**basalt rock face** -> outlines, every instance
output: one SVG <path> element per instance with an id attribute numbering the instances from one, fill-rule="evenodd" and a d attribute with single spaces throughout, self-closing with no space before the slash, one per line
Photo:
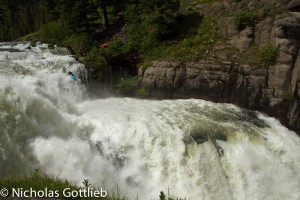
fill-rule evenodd
<path id="1" fill-rule="evenodd" d="M 154 61 L 151 66 L 145 69 L 141 68 L 139 71 L 139 77 L 140 85 L 146 89 L 151 97 L 162 98 L 199 98 L 219 102 L 233 103 L 245 108 L 260 111 L 277 118 L 286 126 L 300 133 L 300 103 L 299 99 L 300 95 L 300 54 L 299 50 L 300 44 L 300 13 L 296 12 L 300 9 L 300 1 L 294 1 L 283 0 L 279 1 L 250 1 L 235 2 L 226 1 L 209 5 L 204 4 L 200 5 L 193 5 L 205 17 L 222 10 L 231 13 L 243 6 L 250 10 L 263 6 L 269 8 L 280 5 L 290 10 L 271 17 L 265 17 L 256 21 L 240 32 L 234 25 L 233 17 L 229 15 L 222 17 L 218 23 L 220 24 L 219 33 L 229 38 L 225 43 L 216 43 L 213 51 L 202 59 L 194 61 Z M 248 62 L 241 62 L 239 56 L 243 53 L 256 46 L 258 50 L 269 44 L 271 44 L 279 49 L 276 60 L 272 65 L 266 65 Z M 220 53 L 219 49 L 233 47 L 238 49 L 240 54 L 234 54 Z"/>

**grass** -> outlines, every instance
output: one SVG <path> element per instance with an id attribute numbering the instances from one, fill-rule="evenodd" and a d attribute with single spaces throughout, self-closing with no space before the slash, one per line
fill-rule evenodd
<path id="1" fill-rule="evenodd" d="M 37 198 L 31 197 L 25 199 L 29 199 L 28 200 L 40 198 L 46 198 L 46 193 L 48 198 L 55 199 L 70 199 L 74 200 L 93 199 L 97 200 L 101 199 L 110 200 L 128 200 L 128 198 L 120 192 L 119 188 L 117 188 L 113 191 L 107 192 L 105 196 L 104 187 L 102 190 L 102 196 L 106 197 L 83 197 L 84 195 L 82 193 L 81 198 L 77 191 L 82 190 L 89 188 L 91 192 L 92 191 L 99 191 L 101 196 L 101 188 L 94 187 L 90 184 L 88 180 L 83 180 L 82 184 L 83 186 L 81 187 L 66 180 L 40 173 L 39 170 L 35 170 L 33 174 L 29 176 L 23 176 L 7 177 L 1 180 L 0 178 L 0 189 L 7 189 L 9 194 L 12 194 L 13 189 L 16 198 L 16 195 L 21 195 L 21 191 L 23 191 L 23 195 L 30 196 L 29 192 L 24 193 L 29 190 L 31 190 L 33 195 L 36 195 Z M 162 192 L 160 192 L 159 199 L 164 200 L 182 200 L 178 198 L 172 198 L 168 197 Z M 74 195 L 70 195 L 70 191 L 74 191 Z M 0 197 L 0 199 L 7 199 L 7 197 L 5 198 Z M 136 197 L 135 199 L 137 200 L 140 198 Z M 65 190 L 65 193 L 62 192 Z M 76 193 L 78 194 L 76 197 Z"/>
<path id="2" fill-rule="evenodd" d="M 71 36 L 64 38 L 62 42 L 61 43 L 62 45 L 70 47 L 74 51 L 76 56 L 79 57 L 80 57 L 80 55 L 79 50 L 81 45 L 86 51 L 89 51 L 93 45 L 93 39 L 88 34 L 82 33 L 73 33 Z"/>
<path id="3" fill-rule="evenodd" d="M 246 28 L 246 27 L 252 23 L 253 19 L 253 13 L 248 11 L 241 11 L 237 13 L 234 16 L 234 20 L 235 26 L 236 26 L 238 30 L 242 30 Z"/>
<path id="4" fill-rule="evenodd" d="M 121 194 L 119 190 L 109 193 L 107 197 L 100 198 L 98 197 L 92 197 L 86 198 L 78 196 L 79 197 L 68 197 L 68 192 L 74 190 L 78 191 L 87 187 L 91 186 L 87 180 L 83 180 L 83 187 L 78 186 L 69 182 L 69 181 L 61 179 L 57 177 L 50 176 L 45 174 L 41 174 L 37 169 L 33 174 L 29 176 L 17 177 L 8 177 L 0 180 L 0 188 L 6 188 L 11 195 L 13 189 L 22 188 L 23 191 L 30 190 L 31 188 L 35 191 L 45 191 L 45 188 L 47 188 L 48 197 L 59 197 L 59 199 L 72 199 L 76 200 L 87 199 L 96 199 L 119 200 L 126 200 L 127 198 Z M 67 195 L 63 195 L 63 191 L 67 188 L 71 189 L 64 193 Z"/>
<path id="5" fill-rule="evenodd" d="M 31 38 L 36 38 L 34 37 L 38 38 L 39 37 L 39 33 L 38 32 L 35 32 L 28 34 L 21 37 L 15 40 L 16 41 L 18 42 L 27 41 L 30 39 L 31 41 Z"/>
<path id="6" fill-rule="evenodd" d="M 203 18 L 199 16 L 195 16 L 189 15 L 191 21 L 185 24 L 180 22 L 181 25 L 178 26 L 179 31 L 176 33 L 176 37 L 170 37 L 170 40 L 167 40 L 160 43 L 154 48 L 150 48 L 147 52 L 144 52 L 144 62 L 150 62 L 154 60 L 160 59 L 169 60 L 189 60 L 198 59 L 202 58 L 213 49 L 214 43 L 221 37 L 214 30 L 216 23 L 215 19 L 211 18 Z M 149 66 L 146 64 L 141 64 L 141 66 Z"/>
<path id="7" fill-rule="evenodd" d="M 121 79 L 117 85 L 116 84 L 117 90 L 121 93 L 130 94 L 135 93 L 136 89 L 137 91 L 138 83 L 138 77 L 136 76 L 132 77 L 123 79 Z"/>
<path id="8" fill-rule="evenodd" d="M 260 62 L 264 64 L 265 65 L 270 65 L 275 64 L 273 63 L 277 60 L 276 59 L 279 49 L 275 47 L 270 44 L 268 44 L 268 45 L 261 49 L 260 52 Z"/>
<path id="9" fill-rule="evenodd" d="M 132 77 L 124 78 L 119 81 L 116 86 L 118 92 L 122 94 L 128 95 L 132 95 L 137 97 L 144 98 L 148 97 L 149 95 L 147 91 L 144 87 L 140 87 L 138 83 L 138 76 L 134 76 Z"/>
<path id="10" fill-rule="evenodd" d="M 141 98 L 147 98 L 149 95 L 146 89 L 142 87 L 142 88 L 137 89 L 136 91 L 136 95 Z"/>
<path id="11" fill-rule="evenodd" d="M 262 9 L 263 17 L 268 17 L 266 16 L 272 17 L 274 18 L 275 16 L 283 13 L 288 11 L 288 9 L 283 7 L 271 7 L 273 8 Z"/>

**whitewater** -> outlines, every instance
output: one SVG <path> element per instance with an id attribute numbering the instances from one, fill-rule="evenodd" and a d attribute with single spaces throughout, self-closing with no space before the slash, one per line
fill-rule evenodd
<path id="1" fill-rule="evenodd" d="M 0 178 L 18 174 L 29 174 L 35 169 L 70 181 L 79 185 L 86 179 L 95 187 L 105 187 L 109 192 L 117 188 L 131 199 L 157 199 L 161 190 L 173 198 L 185 198 L 189 200 L 300 200 L 300 138 L 293 132 L 284 127 L 275 119 L 253 111 L 249 111 L 230 104 L 214 103 L 198 99 L 178 100 L 146 100 L 130 98 L 89 98 L 87 87 L 83 82 L 87 79 L 85 66 L 74 59 L 67 49 L 58 47 L 49 49 L 47 44 L 39 44 L 35 47 L 30 47 L 28 43 L 0 43 Z M 74 80 L 66 74 L 71 70 L 79 79 Z"/>

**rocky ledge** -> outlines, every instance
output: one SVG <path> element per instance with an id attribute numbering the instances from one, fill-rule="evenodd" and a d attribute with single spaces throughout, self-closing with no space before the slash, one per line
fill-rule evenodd
<path id="1" fill-rule="evenodd" d="M 296 12 L 300 9 L 300 1 L 292 0 L 294 1 L 253 1 L 242 6 L 248 6 L 248 9 L 254 9 L 262 3 L 268 5 L 271 3 L 285 5 L 288 11 L 272 17 L 266 17 L 251 24 L 241 31 L 234 26 L 233 17 L 229 15 L 223 17 L 218 21 L 219 27 L 218 32 L 229 39 L 215 44 L 212 51 L 203 59 L 191 61 L 165 61 L 167 60 L 154 61 L 150 67 L 139 69 L 139 77 L 140 85 L 145 88 L 151 97 L 160 98 L 199 98 L 216 102 L 223 102 L 236 104 L 244 108 L 255 110 L 262 112 L 279 119 L 284 125 L 300 134 L 300 83 L 299 79 L 300 75 L 300 13 Z M 239 56 L 255 46 L 260 50 L 269 44 L 279 48 L 275 62 L 269 65 L 263 65 L 258 62 L 242 62 Z M 214 9 L 220 10 L 224 10 L 228 13 L 233 12 L 236 7 L 241 6 L 241 3 L 223 1 L 215 4 L 194 6 L 201 13 L 205 16 L 209 16 Z M 235 54 L 229 54 L 221 50 L 230 47 L 237 48 L 239 53 Z"/>

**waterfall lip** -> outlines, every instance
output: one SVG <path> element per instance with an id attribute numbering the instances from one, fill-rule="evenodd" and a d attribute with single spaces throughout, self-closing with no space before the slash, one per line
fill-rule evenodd
<path id="1" fill-rule="evenodd" d="M 24 51 L 29 47 L 30 47 L 30 43 L 28 42 L 6 42 L 2 43 L 1 41 L 0 46 L 0 50 L 3 49 L 13 49 L 17 50 Z"/>
<path id="2" fill-rule="evenodd" d="M 18 49 L 12 48 L 0 48 L 0 52 L 6 52 L 4 51 L 8 52 L 12 52 L 10 53 L 17 52 L 26 52 Z"/>

